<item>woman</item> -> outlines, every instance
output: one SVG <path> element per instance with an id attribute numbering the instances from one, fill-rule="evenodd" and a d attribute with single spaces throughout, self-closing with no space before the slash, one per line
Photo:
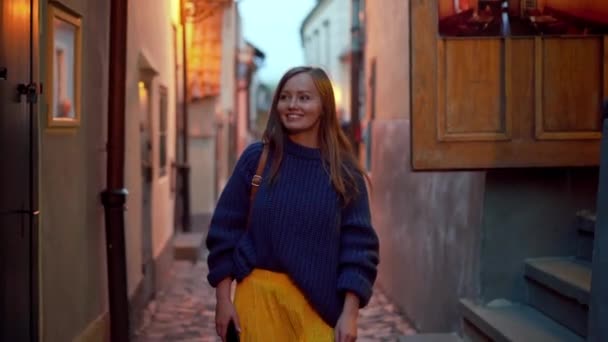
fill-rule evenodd
<path id="1" fill-rule="evenodd" d="M 332 85 L 326 73 L 319 68 L 298 67 L 288 71 L 281 79 L 274 97 L 262 143 L 254 143 L 244 151 L 221 195 L 212 219 L 206 243 L 208 248 L 209 283 L 217 289 L 216 328 L 218 335 L 225 339 L 228 324 L 233 321 L 243 341 L 352 341 L 356 339 L 358 310 L 369 302 L 377 272 L 379 243 L 372 227 L 364 172 L 359 165 L 338 122 Z M 270 154 L 262 174 L 263 180 L 249 211 L 251 186 L 265 143 Z M 237 279 L 234 306 L 231 300 L 231 281 Z"/>

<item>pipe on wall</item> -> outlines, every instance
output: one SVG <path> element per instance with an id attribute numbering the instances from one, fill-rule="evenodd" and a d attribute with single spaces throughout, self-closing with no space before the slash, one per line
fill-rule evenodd
<path id="1" fill-rule="evenodd" d="M 126 199 L 128 193 L 124 186 L 125 146 L 125 105 L 127 30 L 128 0 L 111 0 L 110 19 L 109 83 L 108 102 L 107 180 L 106 188 L 101 194 L 105 215 L 107 266 L 110 318 L 111 342 L 129 342 L 129 312 L 126 265 L 125 236 L 125 220 L 124 216 Z"/>
<path id="2" fill-rule="evenodd" d="M 181 179 L 181 185 L 180 194 L 182 197 L 181 221 L 182 231 L 187 232 L 191 230 L 190 188 L 190 169 L 188 153 L 189 155 L 189 119 L 188 104 L 189 100 L 188 83 L 188 63 L 187 52 L 188 50 L 186 37 L 187 33 L 185 0 L 181 0 L 180 2 L 182 29 L 182 55 L 183 75 L 182 79 L 183 83 L 182 118 L 183 125 L 181 134 L 182 142 L 182 159 L 178 164 L 178 168 Z"/>
<path id="3" fill-rule="evenodd" d="M 351 25 L 351 63 L 350 67 L 351 77 L 351 101 L 350 105 L 351 109 L 351 143 L 356 156 L 359 156 L 359 147 L 361 140 L 360 107 L 361 73 L 361 69 L 363 57 L 363 34 L 361 26 L 360 15 L 361 9 L 365 7 L 362 4 L 362 0 L 352 0 Z"/>

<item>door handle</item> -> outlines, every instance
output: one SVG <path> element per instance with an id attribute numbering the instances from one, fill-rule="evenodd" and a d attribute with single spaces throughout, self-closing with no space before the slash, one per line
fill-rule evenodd
<path id="1" fill-rule="evenodd" d="M 0 80 L 7 80 L 7 75 L 8 71 L 7 68 L 3 67 L 0 67 Z"/>
<path id="2" fill-rule="evenodd" d="M 24 84 L 22 83 L 18 85 L 17 90 L 19 95 L 18 102 L 21 102 L 21 98 L 24 94 L 26 97 L 26 101 L 29 103 L 37 103 L 38 87 L 36 83 L 34 83 Z"/>

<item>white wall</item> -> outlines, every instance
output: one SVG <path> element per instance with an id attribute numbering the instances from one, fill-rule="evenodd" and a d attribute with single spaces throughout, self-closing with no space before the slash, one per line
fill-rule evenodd
<path id="1" fill-rule="evenodd" d="M 129 5 L 129 14 L 126 87 L 126 158 L 125 162 L 126 186 L 129 191 L 126 218 L 127 267 L 129 294 L 133 294 L 142 277 L 141 259 L 142 213 L 140 138 L 140 116 L 139 93 L 140 69 L 145 63 L 157 73 L 152 82 L 150 92 L 152 111 L 151 121 L 152 135 L 152 159 L 153 169 L 152 192 L 152 232 L 153 256 L 157 257 L 168 242 L 173 232 L 173 219 L 174 197 L 170 188 L 171 163 L 175 158 L 175 66 L 172 22 L 175 18 L 178 0 L 130 0 Z M 161 176 L 159 171 L 159 89 L 161 85 L 168 88 L 168 123 L 167 160 L 168 166 L 166 175 Z"/>
<path id="2" fill-rule="evenodd" d="M 328 72 L 338 93 L 337 97 L 338 107 L 344 109 L 347 113 L 350 106 L 350 74 L 348 64 L 340 60 L 340 56 L 347 54 L 350 49 L 351 37 L 350 33 L 351 19 L 351 0 L 326 0 L 321 2 L 319 6 L 303 27 L 303 40 L 305 60 L 307 64 L 321 67 Z"/>

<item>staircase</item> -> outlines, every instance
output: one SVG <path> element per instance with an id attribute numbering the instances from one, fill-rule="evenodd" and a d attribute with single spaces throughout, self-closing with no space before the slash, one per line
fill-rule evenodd
<path id="1" fill-rule="evenodd" d="M 591 284 L 591 260 L 593 252 L 593 243 L 595 232 L 595 216 L 585 210 L 577 214 L 577 252 L 575 256 L 537 258 L 525 260 L 523 266 L 527 288 L 526 303 L 515 303 L 502 299 L 498 299 L 486 304 L 479 304 L 467 299 L 461 299 L 460 304 L 463 315 L 463 331 L 469 341 L 528 341 L 532 342 L 569 341 L 584 341 L 587 335 L 590 290 Z"/>

